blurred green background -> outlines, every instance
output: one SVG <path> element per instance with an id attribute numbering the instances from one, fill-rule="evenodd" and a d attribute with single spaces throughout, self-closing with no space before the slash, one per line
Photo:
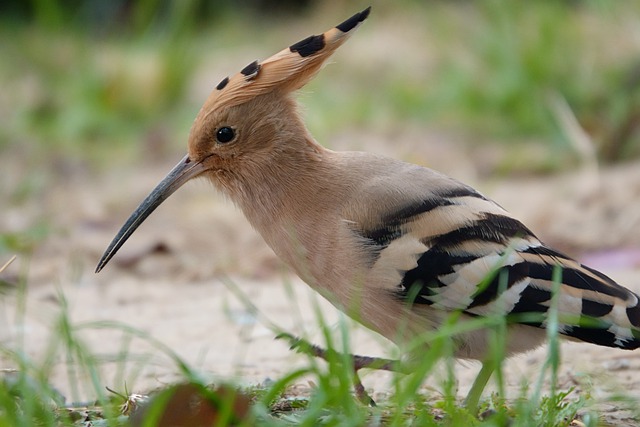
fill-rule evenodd
<path id="1" fill-rule="evenodd" d="M 111 169 L 170 158 L 174 161 L 183 152 L 189 128 L 203 100 L 220 79 L 255 59 L 264 58 L 313 32 L 323 31 L 372 3 L 372 17 L 340 56 L 340 67 L 328 67 L 309 87 L 314 96 L 303 96 L 305 116 L 313 134 L 325 145 L 331 146 L 331 137 L 347 129 L 389 136 L 407 127 L 450 134 L 470 144 L 498 143 L 504 151 L 514 153 L 496 173 L 545 173 L 577 167 L 585 149 L 594 151 L 602 164 L 637 159 L 640 150 L 640 1 L 534 1 L 518 0 L 358 2 L 354 1 L 200 0 L 6 0 L 0 3 L 0 142 L 0 203 L 19 208 L 25 200 L 41 197 L 53 185 L 65 185 L 66 180 L 100 175 Z M 0 249 L 20 249 L 20 241 L 9 231 L 0 231 Z M 517 153 L 521 145 L 534 145 L 542 155 L 532 159 Z M 42 235 L 42 227 L 32 225 L 26 233 Z"/>

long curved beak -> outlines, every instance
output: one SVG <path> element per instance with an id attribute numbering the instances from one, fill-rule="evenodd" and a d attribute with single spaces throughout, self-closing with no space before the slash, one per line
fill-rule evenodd
<path id="1" fill-rule="evenodd" d="M 173 193 L 184 184 L 191 179 L 199 175 L 206 170 L 204 166 L 201 162 L 192 162 L 187 155 L 182 159 L 142 202 L 125 223 L 110 244 L 102 256 L 96 268 L 96 273 L 101 271 L 126 241 L 150 214 L 165 200 Z"/>

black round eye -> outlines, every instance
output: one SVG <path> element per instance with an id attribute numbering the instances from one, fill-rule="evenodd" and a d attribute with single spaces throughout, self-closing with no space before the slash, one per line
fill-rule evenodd
<path id="1" fill-rule="evenodd" d="M 219 128 L 216 133 L 216 138 L 218 142 L 222 143 L 226 143 L 230 141 L 234 138 L 235 134 L 234 130 L 230 127 L 226 126 Z"/>

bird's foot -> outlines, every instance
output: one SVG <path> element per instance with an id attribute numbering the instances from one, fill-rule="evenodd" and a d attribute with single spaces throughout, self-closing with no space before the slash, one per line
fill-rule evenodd
<path id="1" fill-rule="evenodd" d="M 376 406 L 375 402 L 367 393 L 359 377 L 358 372 L 361 368 L 384 370 L 406 374 L 407 372 L 403 371 L 398 361 L 389 359 L 356 355 L 347 355 L 352 361 L 354 373 L 354 388 L 356 397 L 363 403 L 370 406 Z M 341 359 L 336 351 L 332 349 L 324 349 L 303 339 L 287 333 L 282 333 L 275 337 L 289 342 L 290 348 L 292 350 L 328 361 Z"/>

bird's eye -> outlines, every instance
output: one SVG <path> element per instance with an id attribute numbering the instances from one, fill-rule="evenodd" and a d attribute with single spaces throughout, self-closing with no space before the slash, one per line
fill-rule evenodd
<path id="1" fill-rule="evenodd" d="M 216 133 L 216 138 L 218 142 L 222 143 L 226 143 L 230 141 L 235 137 L 235 133 L 233 129 L 231 127 L 225 126 L 220 128 L 219 128 Z"/>

